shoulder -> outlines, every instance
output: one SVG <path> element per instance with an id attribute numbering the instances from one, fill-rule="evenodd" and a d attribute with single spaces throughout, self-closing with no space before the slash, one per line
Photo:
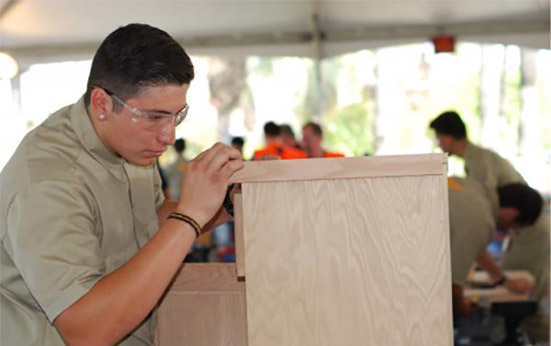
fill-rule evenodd
<path id="1" fill-rule="evenodd" d="M 306 153 L 303 151 L 302 150 L 290 147 L 283 147 L 284 153 L 283 153 L 286 157 L 287 158 L 294 158 L 298 159 L 302 158 L 306 158 L 308 157 Z"/>
<path id="2" fill-rule="evenodd" d="M 44 180 L 71 181 L 77 161 L 83 150 L 72 128 L 67 107 L 53 114 L 40 125 L 26 135 L 2 171 L 1 183 L 5 186 L 12 186 L 23 182 L 30 184 Z"/>

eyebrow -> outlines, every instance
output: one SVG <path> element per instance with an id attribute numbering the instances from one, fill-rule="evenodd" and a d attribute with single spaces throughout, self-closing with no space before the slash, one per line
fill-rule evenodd
<path id="1" fill-rule="evenodd" d="M 184 106 L 175 113 L 172 113 L 168 111 L 161 109 L 144 109 L 141 111 L 146 112 L 153 112 L 157 113 L 168 114 L 172 115 L 173 114 L 177 114 L 187 107 L 188 106 L 187 102 Z"/>
<path id="2" fill-rule="evenodd" d="M 141 111 L 146 112 L 162 113 L 165 114 L 173 114 L 170 112 L 165 110 L 159 109 L 144 109 Z"/>

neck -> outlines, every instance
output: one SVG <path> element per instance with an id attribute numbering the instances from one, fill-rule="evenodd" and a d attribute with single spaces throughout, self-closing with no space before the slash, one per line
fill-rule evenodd
<path id="1" fill-rule="evenodd" d="M 316 147 L 318 148 L 313 148 L 310 153 L 310 157 L 315 158 L 325 157 L 324 156 L 325 152 L 322 147 Z"/>
<path id="2" fill-rule="evenodd" d="M 465 152 L 468 141 L 466 139 L 462 139 L 456 141 L 452 149 L 452 153 L 457 156 L 462 157 L 464 157 Z"/>
<path id="3" fill-rule="evenodd" d="M 282 143 L 280 143 L 281 141 L 277 138 L 267 137 L 266 140 L 266 144 L 267 146 L 274 145 L 279 145 Z"/>
<path id="4" fill-rule="evenodd" d="M 87 114 L 92 124 L 92 126 L 94 130 L 98 137 L 105 147 L 106 148 L 113 154 L 117 156 L 119 156 L 111 147 L 105 139 L 105 135 L 102 127 L 98 119 L 94 116 L 93 111 L 89 110 L 88 108 L 87 113 Z"/>

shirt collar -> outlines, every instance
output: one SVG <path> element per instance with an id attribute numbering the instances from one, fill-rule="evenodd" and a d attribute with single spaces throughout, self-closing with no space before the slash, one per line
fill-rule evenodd
<path id="1" fill-rule="evenodd" d="M 80 100 L 71 107 L 70 114 L 71 121 L 76 134 L 79 140 L 82 144 L 85 150 L 120 182 L 126 182 L 126 174 L 124 168 L 125 159 L 111 152 L 100 139 L 95 130 L 90 119 L 84 103 L 84 96 Z"/>
<path id="2" fill-rule="evenodd" d="M 465 158 L 473 154 L 473 153 L 477 148 L 474 144 L 469 141 L 467 141 L 464 152 L 463 157 Z"/>

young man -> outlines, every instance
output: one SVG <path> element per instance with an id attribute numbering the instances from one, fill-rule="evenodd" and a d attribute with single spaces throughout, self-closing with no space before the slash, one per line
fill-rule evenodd
<path id="1" fill-rule="evenodd" d="M 454 313 L 457 317 L 470 313 L 470 304 L 463 298 L 463 287 L 466 281 L 468 273 L 473 263 L 477 262 L 487 269 L 490 275 L 497 283 L 502 284 L 513 291 L 527 291 L 530 287 L 524 286 L 522 280 L 513 280 L 506 278 L 500 268 L 496 266 L 491 267 L 487 266 L 486 248 L 492 238 L 495 229 L 506 230 L 533 224 L 541 212 L 543 201 L 538 192 L 523 184 L 516 183 L 506 185 L 498 189 L 489 189 L 472 180 L 449 178 L 448 182 L 449 198 L 452 283 Z"/>
<path id="2" fill-rule="evenodd" d="M 300 145 L 296 139 L 294 132 L 292 128 L 289 124 L 281 124 L 280 126 L 282 141 L 285 146 L 297 149 L 302 150 L 301 146 Z"/>
<path id="3" fill-rule="evenodd" d="M 344 157 L 344 155 L 340 153 L 335 152 L 327 151 L 322 148 L 323 137 L 323 133 L 321 127 L 317 124 L 313 122 L 308 122 L 303 126 L 302 131 L 302 138 L 303 146 L 308 154 L 308 158 L 337 157 Z"/>
<path id="4" fill-rule="evenodd" d="M 60 110 L 26 136 L 0 175 L 1 194 L 0 199 L 1 279 L 0 283 L 2 344 L 11 345 L 152 345 L 152 312 L 178 269 L 200 230 L 230 219 L 221 206 L 226 194 L 228 178 L 243 166 L 239 152 L 219 143 L 190 162 L 179 203 L 164 201 L 155 161 L 174 141 L 175 127 L 183 121 L 189 107 L 186 101 L 187 90 L 194 76 L 193 65 L 184 50 L 164 31 L 146 25 L 132 24 L 116 30 L 103 41 L 94 57 L 85 96 L 76 103 Z"/>
<path id="5" fill-rule="evenodd" d="M 269 121 L 264 126 L 264 133 L 266 146 L 263 148 L 255 151 L 253 158 L 255 160 L 262 160 L 278 158 L 283 160 L 290 159 L 303 159 L 307 158 L 307 154 L 299 149 L 286 146 L 283 142 L 281 134 L 281 127 L 273 122 Z"/>
<path id="6" fill-rule="evenodd" d="M 430 128 L 434 130 L 440 147 L 444 152 L 463 158 L 465 162 L 465 168 L 466 174 L 469 179 L 473 179 L 488 187 L 499 187 L 509 183 L 514 183 L 521 182 L 527 184 L 522 177 L 509 162 L 491 150 L 477 146 L 468 140 L 467 135 L 466 127 L 459 115 L 453 111 L 449 111 L 441 114 L 430 123 Z"/>

